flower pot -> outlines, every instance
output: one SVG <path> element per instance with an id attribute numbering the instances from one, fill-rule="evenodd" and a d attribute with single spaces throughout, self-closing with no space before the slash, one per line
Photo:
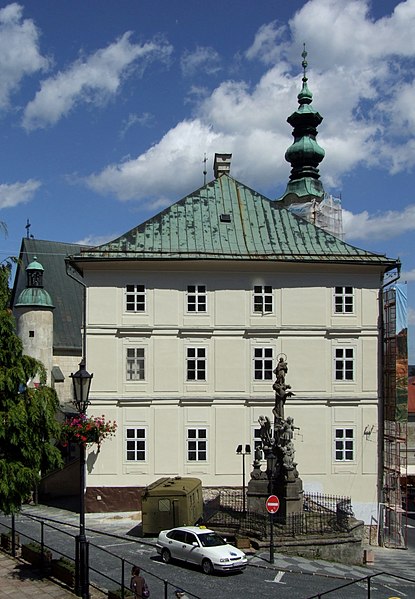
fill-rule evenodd
<path id="1" fill-rule="evenodd" d="M 6 551 L 11 552 L 12 548 L 12 533 L 10 532 L 8 533 L 1 533 L 1 547 Z M 16 549 L 18 548 L 19 544 L 19 536 L 16 532 L 15 535 L 15 545 Z"/>
<path id="2" fill-rule="evenodd" d="M 50 567 L 52 560 L 52 554 L 50 550 L 44 549 L 42 557 L 41 545 L 29 544 L 27 545 L 22 545 L 22 549 L 21 556 L 24 560 L 39 568 L 44 567 Z"/>
<path id="3" fill-rule="evenodd" d="M 73 589 L 75 586 L 75 564 L 71 561 L 62 558 L 58 560 L 52 560 L 51 567 L 51 575 Z"/>

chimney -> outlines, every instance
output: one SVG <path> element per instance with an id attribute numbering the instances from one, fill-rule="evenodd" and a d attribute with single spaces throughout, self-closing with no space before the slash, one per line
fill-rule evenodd
<path id="1" fill-rule="evenodd" d="M 230 173 L 230 166 L 231 162 L 232 154 L 224 154 L 226 153 L 221 154 L 215 153 L 214 162 L 214 175 L 215 179 L 216 179 L 225 173 L 228 174 Z"/>

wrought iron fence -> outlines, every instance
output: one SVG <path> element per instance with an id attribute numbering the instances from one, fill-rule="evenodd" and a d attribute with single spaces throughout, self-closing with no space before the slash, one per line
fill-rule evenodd
<path id="1" fill-rule="evenodd" d="M 344 532 L 350 531 L 350 520 L 353 515 L 350 497 L 318 494 L 304 494 L 304 507 L 303 512 L 285 515 L 273 514 L 272 518 L 275 536 L 283 538 Z M 243 511 L 243 496 L 241 490 L 229 489 L 220 489 L 216 496 L 206 503 L 204 517 L 206 523 L 210 526 L 228 530 L 236 534 L 245 534 L 260 539 L 269 538 L 270 530 L 270 515 L 266 513 L 259 513 L 248 510 Z"/>

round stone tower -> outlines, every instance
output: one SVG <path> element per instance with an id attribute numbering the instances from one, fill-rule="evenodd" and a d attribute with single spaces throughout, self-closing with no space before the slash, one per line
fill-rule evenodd
<path id="1" fill-rule="evenodd" d="M 53 362 L 53 312 L 54 308 L 50 295 L 43 287 L 43 277 L 44 269 L 35 256 L 33 261 L 26 267 L 27 279 L 26 287 L 20 294 L 14 307 L 17 324 L 17 333 L 23 343 L 23 353 L 35 358 L 42 362 L 47 372 L 47 385 L 51 384 L 51 373 Z"/>

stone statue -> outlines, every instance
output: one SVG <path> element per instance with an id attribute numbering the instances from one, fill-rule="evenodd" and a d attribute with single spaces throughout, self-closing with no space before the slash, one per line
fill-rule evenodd
<path id="1" fill-rule="evenodd" d="M 273 389 L 275 393 L 275 405 L 273 410 L 274 418 L 278 420 L 284 419 L 284 406 L 287 398 L 296 395 L 291 390 L 291 386 L 285 383 L 285 377 L 288 371 L 287 361 L 281 355 L 273 372 L 276 376 L 276 380 L 273 384 Z"/>
<path id="2" fill-rule="evenodd" d="M 272 434 L 271 425 L 270 419 L 266 416 L 261 415 L 258 419 L 260 426 L 260 434 L 262 445 L 262 449 L 266 457 L 268 452 L 272 450 L 275 442 L 274 438 Z"/>

